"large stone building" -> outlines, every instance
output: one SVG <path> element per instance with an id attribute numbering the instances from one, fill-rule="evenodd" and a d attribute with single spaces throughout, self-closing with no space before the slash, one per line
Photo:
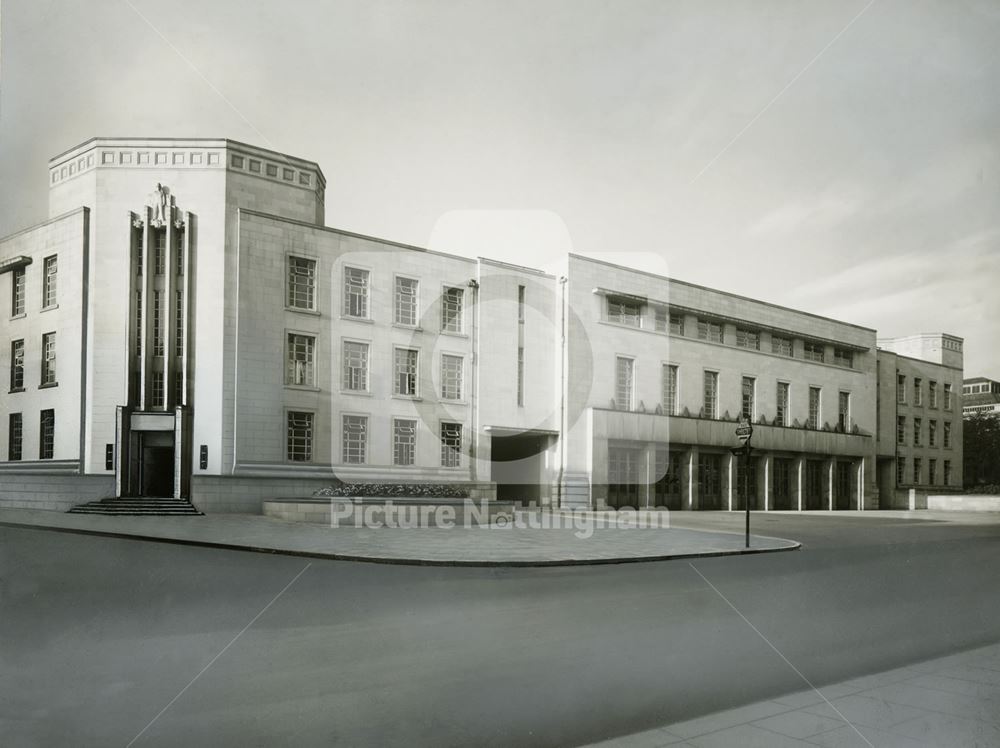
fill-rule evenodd
<path id="1" fill-rule="evenodd" d="M 316 163 L 227 140 L 97 138 L 50 160 L 49 221 L 0 241 L 0 304 L 4 304 L 1 357 L 12 378 L 0 415 L 8 427 L 0 435 L 0 502 L 57 509 L 97 497 L 140 495 L 188 497 L 202 509 L 256 511 L 265 497 L 306 495 L 332 481 L 454 482 L 468 485 L 472 493 L 570 507 L 662 506 L 677 509 L 739 509 L 745 494 L 758 509 L 847 509 L 914 505 L 913 492 L 942 492 L 961 485 L 961 417 L 953 394 L 962 382 L 961 339 L 942 335 L 877 343 L 874 330 L 575 255 L 554 275 L 493 260 L 464 258 L 324 227 L 324 175 Z M 756 427 L 745 489 L 741 491 L 734 425 L 744 415 Z M 918 444 L 897 442 L 900 417 L 920 422 Z"/>

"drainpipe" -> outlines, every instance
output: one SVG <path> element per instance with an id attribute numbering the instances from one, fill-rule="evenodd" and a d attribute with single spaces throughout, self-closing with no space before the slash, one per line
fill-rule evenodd
<path id="1" fill-rule="evenodd" d="M 559 508 L 563 508 L 563 491 L 565 472 L 566 450 L 566 425 L 565 421 L 567 381 L 566 349 L 567 341 L 566 327 L 567 285 L 567 276 L 561 276 L 558 280 L 560 288 L 560 344 L 559 348 L 560 364 L 559 413 L 559 465 L 556 496 Z"/>
<path id="2" fill-rule="evenodd" d="M 478 482 L 478 455 L 477 442 L 480 437 L 479 432 L 478 394 L 479 380 L 478 372 L 479 366 L 479 289 L 480 285 L 478 280 L 474 278 L 467 281 L 472 295 L 472 350 L 471 375 L 472 379 L 471 394 L 471 425 L 472 433 L 470 443 L 470 477 L 473 482 Z"/>

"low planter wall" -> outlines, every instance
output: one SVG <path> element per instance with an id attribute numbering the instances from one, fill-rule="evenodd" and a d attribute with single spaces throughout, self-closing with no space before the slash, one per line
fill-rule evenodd
<path id="1" fill-rule="evenodd" d="M 931 510 L 948 511 L 994 512 L 1000 512 L 1000 496 L 996 495 L 968 494 L 950 495 L 928 495 L 927 500 L 927 509 Z"/>
<path id="2" fill-rule="evenodd" d="M 456 499 L 357 497 L 330 497 L 326 498 L 279 498 L 263 501 L 263 514 L 283 520 L 342 527 L 381 527 L 394 528 L 471 526 L 513 520 L 514 505 L 510 502 Z"/>

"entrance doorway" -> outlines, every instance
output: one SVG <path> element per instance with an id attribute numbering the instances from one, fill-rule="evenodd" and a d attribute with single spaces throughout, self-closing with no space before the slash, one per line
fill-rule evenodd
<path id="1" fill-rule="evenodd" d="M 490 480 L 496 483 L 498 500 L 519 502 L 523 504 L 541 503 L 546 482 L 545 455 L 552 442 L 552 435 L 527 432 L 515 435 L 503 436 L 493 435 L 491 439 L 491 469 Z"/>
<path id="2" fill-rule="evenodd" d="M 839 461 L 836 463 L 835 478 L 835 509 L 840 510 L 850 510 L 853 498 L 852 484 L 853 484 L 852 466 L 851 462 Z"/>
<path id="3" fill-rule="evenodd" d="M 140 495 L 146 497 L 172 497 L 174 493 L 174 436 L 172 432 L 140 432 L 139 437 L 139 481 Z"/>
<path id="4" fill-rule="evenodd" d="M 607 502 L 609 506 L 616 509 L 627 508 L 639 508 L 639 469 L 641 453 L 636 450 L 625 448 L 609 447 L 608 478 L 608 489 Z"/>

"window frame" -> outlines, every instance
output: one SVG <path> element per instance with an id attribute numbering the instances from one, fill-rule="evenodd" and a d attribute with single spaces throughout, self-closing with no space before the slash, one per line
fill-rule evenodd
<path id="1" fill-rule="evenodd" d="M 789 424 L 789 409 L 791 397 L 791 393 L 790 382 L 782 380 L 776 381 L 775 419 L 776 425 L 787 427 Z"/>
<path id="2" fill-rule="evenodd" d="M 418 278 L 402 274 L 395 274 L 393 278 L 393 324 L 402 327 L 413 329 L 419 328 L 420 318 L 420 282 Z M 412 322 L 402 321 L 401 316 L 401 299 L 405 298 L 405 294 L 400 293 L 400 281 L 412 284 L 414 292 L 409 296 L 412 300 L 412 315 Z"/>
<path id="3" fill-rule="evenodd" d="M 290 311 L 297 312 L 318 312 L 318 269 L 319 263 L 317 258 L 293 253 L 285 253 L 285 308 Z M 296 269 L 298 263 L 303 263 L 309 270 L 308 274 Z M 303 296 L 308 302 L 308 306 L 297 303 Z"/>
<path id="4" fill-rule="evenodd" d="M 439 436 L 441 448 L 440 461 L 442 468 L 459 469 L 462 467 L 462 452 L 465 437 L 464 432 L 464 426 L 461 422 L 455 421 L 441 420 L 439 423 Z M 446 427 L 457 427 L 458 441 L 458 446 L 454 447 L 449 445 L 445 438 L 445 433 Z M 451 464 L 453 460 L 455 464 Z"/>
<path id="5" fill-rule="evenodd" d="M 342 412 L 340 422 L 341 464 L 350 465 L 363 465 L 368 464 L 369 450 L 370 423 L 371 419 L 368 413 Z M 363 436 L 360 442 L 361 448 L 360 460 L 348 459 L 351 443 L 348 439 L 347 425 L 348 419 L 357 419 L 361 428 L 360 432 Z"/>
<path id="6" fill-rule="evenodd" d="M 347 319 L 364 320 L 372 320 L 372 312 L 371 296 L 372 284 L 372 271 L 368 268 L 345 264 L 343 267 L 341 288 L 343 296 L 341 310 L 342 316 Z M 363 274 L 364 283 L 356 287 L 361 290 L 360 294 L 353 290 L 351 277 L 352 272 Z M 353 313 L 352 299 L 360 299 L 363 303 L 363 314 L 357 314 Z"/>
<path id="7" fill-rule="evenodd" d="M 635 398 L 636 360 L 634 356 L 629 356 L 621 354 L 615 354 L 615 405 L 617 410 L 630 411 L 634 410 Z M 627 378 L 624 383 L 626 386 L 623 398 L 623 384 L 622 375 L 624 370 L 621 366 L 625 362 L 627 369 Z"/>
<path id="8" fill-rule="evenodd" d="M 340 389 L 342 393 L 357 394 L 367 394 L 371 392 L 371 341 L 347 338 L 341 338 L 341 366 Z M 362 368 L 364 383 L 364 387 L 354 388 L 349 386 L 349 371 L 348 366 L 350 359 L 348 352 L 348 345 L 360 346 L 363 350 Z M 350 379 L 353 383 L 353 373 Z"/>
<path id="9" fill-rule="evenodd" d="M 400 345 L 394 345 L 392 362 L 393 370 L 393 397 L 418 398 L 420 394 L 420 352 L 418 348 Z M 411 371 L 400 371 L 400 353 L 406 354 L 405 367 Z M 412 386 L 404 388 L 401 387 L 401 376 L 405 376 L 413 381 L 407 383 Z M 412 389 L 411 393 L 402 390 L 404 389 Z"/>
<path id="10" fill-rule="evenodd" d="M 393 466 L 402 467 L 411 467 L 416 465 L 417 445 L 418 419 L 410 417 L 394 416 L 392 419 L 392 462 Z M 399 427 L 401 423 L 407 423 L 411 424 L 412 431 L 409 435 L 409 444 L 399 441 L 400 433 Z M 409 462 L 404 462 L 400 461 L 400 449 L 401 445 L 407 447 L 409 451 Z"/>
<path id="11" fill-rule="evenodd" d="M 25 389 L 25 338 L 11 340 L 10 349 L 10 372 L 9 393 L 23 392 Z"/>
<path id="12" fill-rule="evenodd" d="M 756 392 L 757 378 L 752 376 L 741 375 L 741 407 L 740 411 L 741 417 L 746 418 L 751 424 L 756 420 Z M 749 414 L 747 413 L 748 399 L 749 401 Z M 748 392 L 748 383 L 749 385 L 749 395 Z"/>
<path id="13" fill-rule="evenodd" d="M 708 369 L 703 369 L 702 408 L 705 419 L 716 420 L 719 418 L 719 402 L 720 374 L 718 370 Z M 709 382 L 713 383 L 712 384 L 711 402 L 709 399 Z"/>
<path id="14" fill-rule="evenodd" d="M 463 355 L 446 352 L 441 352 L 439 362 L 441 388 L 440 386 L 441 399 L 452 402 L 462 402 L 464 397 L 465 381 L 465 358 Z M 454 372 L 454 368 L 449 369 L 446 365 L 446 359 L 449 359 L 453 362 L 457 360 L 457 377 L 452 378 L 456 386 L 457 395 L 453 396 L 449 396 L 447 387 L 449 383 L 449 371 Z M 523 347 L 518 350 L 523 352 Z"/>
<path id="15" fill-rule="evenodd" d="M 452 284 L 447 284 L 442 286 L 440 301 L 440 330 L 442 334 L 459 335 L 465 335 L 465 288 L 461 286 Z M 449 303 L 448 299 L 453 292 L 457 292 L 458 306 L 457 313 L 453 316 L 448 316 Z"/>
<path id="16" fill-rule="evenodd" d="M 43 270 L 42 285 L 42 300 L 41 309 L 44 310 L 54 308 L 58 306 L 58 254 L 54 254 L 43 258 L 42 266 Z"/>
<path id="17" fill-rule="evenodd" d="M 39 425 L 39 460 L 54 459 L 55 433 L 55 410 L 50 408 L 40 410 Z"/>
<path id="18" fill-rule="evenodd" d="M 51 331 L 42 334 L 41 366 L 40 387 L 52 387 L 58 384 L 56 368 L 57 357 L 56 348 L 56 331 Z"/>
<path id="19" fill-rule="evenodd" d="M 316 334 L 295 330 L 285 330 L 285 369 L 284 386 L 289 387 L 297 387 L 311 389 L 316 389 L 318 352 L 317 353 L 318 338 Z M 299 372 L 296 364 L 300 363 L 300 359 L 294 357 L 299 340 L 305 341 L 306 345 L 304 349 L 305 359 L 301 361 L 302 365 L 303 381 L 297 381 Z"/>
<path id="20" fill-rule="evenodd" d="M 313 462 L 315 453 L 316 423 L 316 414 L 314 410 L 295 408 L 285 408 L 285 450 L 285 461 L 293 464 Z M 292 432 L 293 426 L 293 418 L 297 416 L 308 416 L 308 432 L 302 436 L 295 437 Z M 304 455 L 301 459 L 295 458 L 295 445 L 292 441 L 296 438 L 304 440 L 304 446 L 302 451 Z"/>
<path id="21" fill-rule="evenodd" d="M 663 415 L 672 416 L 676 415 L 678 411 L 679 395 L 679 365 L 667 362 L 661 363 L 661 392 Z"/>
<path id="22" fill-rule="evenodd" d="M 26 267 L 14 268 L 11 272 L 11 318 L 18 318 L 26 314 L 26 291 L 27 287 L 26 278 Z"/>
<path id="23" fill-rule="evenodd" d="M 12 462 L 23 460 L 23 435 L 24 431 L 23 412 L 13 412 L 8 414 L 8 437 L 7 460 Z M 16 444 L 16 451 L 14 448 Z"/>

